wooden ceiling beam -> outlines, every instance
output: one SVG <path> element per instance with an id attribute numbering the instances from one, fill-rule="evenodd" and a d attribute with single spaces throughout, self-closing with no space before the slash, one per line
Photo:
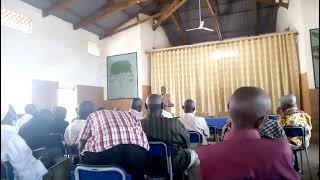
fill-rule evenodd
<path id="1" fill-rule="evenodd" d="M 276 0 L 257 0 L 257 2 L 269 4 L 273 5 L 277 5 L 285 8 L 288 9 L 289 5 L 288 3 L 284 3 L 283 0 L 279 0 L 279 2 L 276 2 Z"/>
<path id="2" fill-rule="evenodd" d="M 174 0 L 169 7 L 157 21 L 154 25 L 153 23 L 153 30 L 156 30 L 161 24 L 163 22 L 170 16 L 179 8 L 185 3 L 188 1 L 186 0 Z"/>
<path id="3" fill-rule="evenodd" d="M 222 34 L 220 28 L 220 20 L 218 14 L 218 10 L 219 12 L 216 0 L 207 0 L 207 2 L 208 6 L 213 18 L 213 23 L 215 28 L 215 32 L 217 33 L 219 40 L 222 40 Z"/>
<path id="4" fill-rule="evenodd" d="M 62 0 L 60 1 L 59 1 L 55 3 L 46 9 L 42 11 L 42 16 L 45 17 L 46 17 L 51 14 L 55 11 L 57 10 L 61 10 L 63 9 L 72 3 L 78 0 Z"/>
<path id="5" fill-rule="evenodd" d="M 182 40 L 184 44 L 188 44 L 188 41 L 187 36 L 185 31 L 174 14 L 174 12 L 170 17 L 174 24 L 175 24 L 176 28 L 177 31 L 182 39 Z"/>
<path id="6" fill-rule="evenodd" d="M 120 27 L 122 26 L 130 21 L 131 19 L 123 23 L 109 32 L 107 32 L 103 35 L 98 38 L 101 40 L 105 38 L 113 35 L 120 32 L 124 31 L 137 25 L 141 23 L 143 23 L 150 20 L 161 16 L 162 14 L 163 13 L 158 13 L 156 14 L 155 14 L 151 16 L 144 19 L 140 19 L 140 21 L 138 21 L 130 25 L 124 27 Z"/>
<path id="7" fill-rule="evenodd" d="M 117 12 L 124 10 L 133 5 L 140 3 L 140 1 L 138 0 L 126 0 L 128 1 L 124 1 L 116 3 L 111 6 L 105 5 L 100 8 L 99 9 L 83 19 L 78 23 L 73 25 L 73 29 L 76 30 L 88 24 L 98 21 L 98 20 L 103 18 L 108 17 Z"/>

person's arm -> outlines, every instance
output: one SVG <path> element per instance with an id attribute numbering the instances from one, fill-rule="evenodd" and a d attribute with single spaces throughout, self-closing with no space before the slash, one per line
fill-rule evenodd
<path id="1" fill-rule="evenodd" d="M 84 127 L 79 135 L 77 139 L 76 144 L 78 144 L 79 152 L 81 153 L 83 150 L 85 146 L 86 142 L 92 135 L 92 123 L 91 125 L 92 118 L 93 117 L 89 116 L 86 121 L 86 123 Z"/>
<path id="2" fill-rule="evenodd" d="M 67 127 L 64 134 L 64 138 L 65 142 L 67 145 L 71 145 L 70 134 L 69 136 L 70 131 L 69 133 L 70 129 L 70 126 L 67 126 Z"/>
<path id="3" fill-rule="evenodd" d="M 19 135 L 15 135 L 15 136 L 11 138 L 8 142 L 5 154 L 7 154 L 7 157 L 9 162 L 12 166 L 14 170 L 15 176 L 18 179 L 23 180 L 27 180 L 31 179 L 38 180 L 42 179 L 42 176 L 46 174 L 48 172 L 40 160 L 37 160 L 33 155 L 31 150 L 26 143 Z"/>
<path id="4" fill-rule="evenodd" d="M 206 121 L 204 118 L 199 118 L 199 119 L 201 126 L 201 127 L 203 131 L 204 136 L 209 137 L 210 135 L 210 131 Z"/>
<path id="5" fill-rule="evenodd" d="M 190 145 L 190 139 L 189 134 L 185 128 L 185 127 L 179 120 L 175 119 L 178 133 L 180 137 L 181 142 L 180 143 L 183 148 L 188 148 Z"/>
<path id="6" fill-rule="evenodd" d="M 167 107 L 174 107 L 174 103 L 172 102 L 171 95 L 168 94 L 167 97 L 168 95 L 168 102 Z"/>

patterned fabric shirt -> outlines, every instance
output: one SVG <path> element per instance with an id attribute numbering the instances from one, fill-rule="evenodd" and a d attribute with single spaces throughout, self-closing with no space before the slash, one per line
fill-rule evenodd
<path id="1" fill-rule="evenodd" d="M 277 120 L 269 119 L 265 121 L 259 130 L 260 136 L 265 139 L 286 138 L 285 132 L 283 128 L 279 123 Z M 229 118 L 227 124 L 223 127 L 222 134 L 223 135 L 231 129 L 231 122 Z"/>
<path id="2" fill-rule="evenodd" d="M 135 117 L 131 113 L 122 111 L 118 111 L 102 110 L 103 111 L 98 111 L 91 114 L 89 116 L 87 119 L 86 124 L 79 136 L 77 142 L 79 143 L 81 140 L 86 141 L 83 152 L 87 151 L 92 152 L 101 152 L 109 149 L 117 145 L 124 144 L 134 144 L 142 147 L 149 151 L 149 146 L 147 138 L 142 128 L 140 120 Z"/>
<path id="3" fill-rule="evenodd" d="M 311 121 L 311 117 L 306 113 L 297 109 L 298 108 L 290 108 L 280 114 L 281 119 L 280 120 L 280 125 L 285 126 L 302 126 L 306 128 L 306 146 L 308 147 L 311 136 L 311 132 L 312 126 Z M 288 140 L 291 146 L 294 148 L 300 147 L 302 144 L 302 138 L 298 137 L 293 137 L 295 138 L 288 138 Z"/>

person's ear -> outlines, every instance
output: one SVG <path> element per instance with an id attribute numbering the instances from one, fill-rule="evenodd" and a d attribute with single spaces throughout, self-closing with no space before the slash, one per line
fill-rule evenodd
<path id="1" fill-rule="evenodd" d="M 182 109 L 184 109 L 184 106 L 182 104 Z"/>
<path id="2" fill-rule="evenodd" d="M 164 103 L 161 103 L 161 108 L 163 111 L 164 107 Z"/>
<path id="3" fill-rule="evenodd" d="M 195 111 L 195 107 L 194 106 L 193 111 Z"/>
<path id="4" fill-rule="evenodd" d="M 147 103 L 145 103 L 145 108 L 148 109 Z"/>

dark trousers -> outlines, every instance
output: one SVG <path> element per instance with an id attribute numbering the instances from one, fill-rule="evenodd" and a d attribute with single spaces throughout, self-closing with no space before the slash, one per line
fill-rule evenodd
<path id="1" fill-rule="evenodd" d="M 84 152 L 84 155 L 82 157 L 81 162 L 85 164 L 96 165 L 113 165 L 118 166 L 124 169 L 127 173 L 132 175 L 133 180 L 143 180 L 147 163 L 148 163 L 148 151 L 141 147 L 136 145 L 124 144 L 122 145 L 118 145 L 107 150 L 102 152 L 97 153 L 91 152 Z"/>

